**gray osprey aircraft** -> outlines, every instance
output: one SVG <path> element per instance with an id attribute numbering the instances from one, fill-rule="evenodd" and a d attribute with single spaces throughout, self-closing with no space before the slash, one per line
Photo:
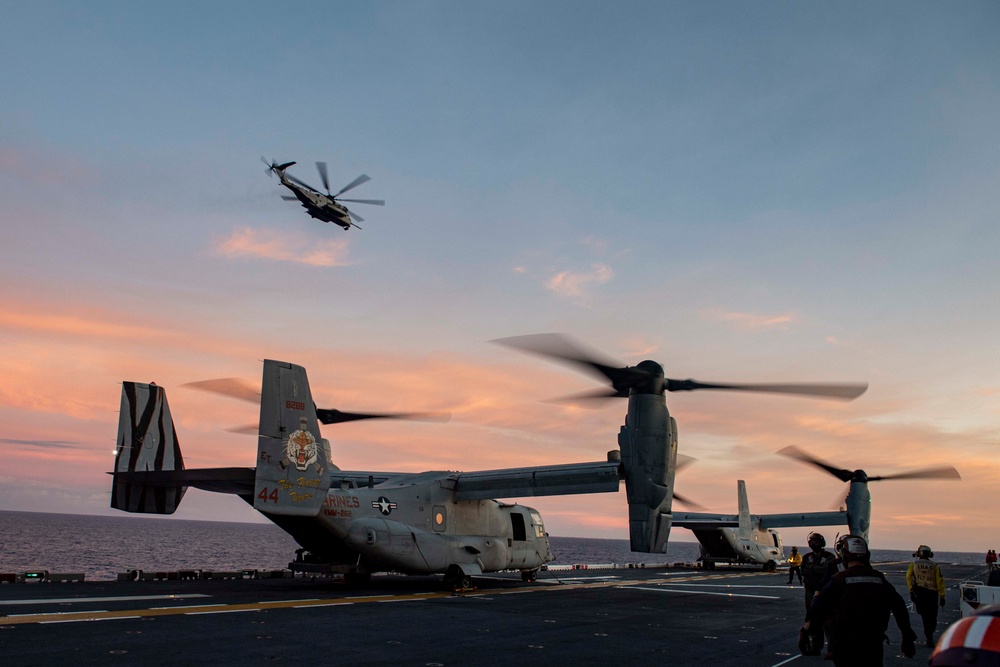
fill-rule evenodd
<path id="1" fill-rule="evenodd" d="M 665 378 L 662 366 L 655 361 L 645 360 L 633 367 L 624 366 L 584 349 L 578 344 L 560 334 L 540 334 L 501 339 L 497 342 L 573 365 L 610 382 L 612 388 L 570 397 L 569 400 L 620 398 L 628 398 L 628 413 L 617 439 L 624 468 L 644 471 L 643 484 L 630 483 L 629 475 L 624 477 L 629 508 L 630 538 L 633 551 L 664 552 L 672 523 L 676 521 L 672 509 L 674 477 L 679 466 L 677 424 L 666 407 L 665 392 L 704 390 L 720 390 L 777 393 L 850 400 L 866 392 L 867 384 L 808 383 L 804 384 L 761 384 L 703 383 L 692 379 L 680 380 Z"/>
<path id="2" fill-rule="evenodd" d="M 861 536 L 868 542 L 871 523 L 871 494 L 868 487 L 869 482 L 889 480 L 936 479 L 961 480 L 960 474 L 953 466 L 920 469 L 884 476 L 870 476 L 863 470 L 850 470 L 838 468 L 811 456 L 792 445 L 782 449 L 778 453 L 819 468 L 849 484 L 848 492 L 842 505 L 847 509 L 844 513 L 848 534 Z M 821 525 L 819 524 L 787 524 L 791 525 Z"/>
<path id="3" fill-rule="evenodd" d="M 328 223 L 333 222 L 348 231 L 352 226 L 360 228 L 355 222 L 362 222 L 365 220 L 339 202 L 348 202 L 384 206 L 384 200 L 342 199 L 340 195 L 370 180 L 369 176 L 362 174 L 335 194 L 330 193 L 327 165 L 325 162 L 315 162 L 325 190 L 325 194 L 286 172 L 288 168 L 296 164 L 294 161 L 280 164 L 274 161 L 269 162 L 262 155 L 261 159 L 267 167 L 266 173 L 270 176 L 277 174 L 282 185 L 290 189 L 294 196 L 283 195 L 282 199 L 289 201 L 299 201 L 311 217 Z"/>
<path id="4" fill-rule="evenodd" d="M 616 492 L 625 480 L 632 551 L 664 553 L 670 528 L 673 478 L 677 460 L 677 428 L 665 405 L 664 391 L 711 389 L 781 392 L 845 398 L 861 394 L 864 385 L 724 385 L 665 379 L 660 364 L 647 360 L 635 367 L 615 368 L 585 359 L 579 354 L 560 357 L 597 369 L 613 383 L 613 396 L 629 397 L 629 410 L 618 437 L 619 449 L 609 452 L 607 461 L 468 472 L 422 472 L 344 471 L 333 465 L 331 444 L 320 435 L 319 424 L 364 417 L 315 407 L 304 367 L 265 359 L 261 392 L 256 467 L 185 469 L 164 390 L 156 385 L 124 381 L 111 506 L 125 511 L 168 514 L 174 512 L 187 487 L 238 495 L 291 535 L 302 547 L 292 569 L 343 573 L 348 580 L 364 581 L 378 571 L 426 574 L 443 573 L 448 583 L 465 588 L 476 574 L 504 570 L 521 570 L 524 580 L 533 580 L 538 570 L 553 558 L 541 515 L 531 508 L 496 500 L 535 496 Z M 551 343 L 570 344 L 559 336 L 505 338 L 502 343 L 552 355 Z"/>
<path id="5" fill-rule="evenodd" d="M 674 513 L 673 526 L 690 529 L 698 540 L 701 553 L 699 559 L 703 567 L 713 569 L 717 563 L 736 563 L 761 565 L 765 571 L 773 571 L 784 557 L 782 540 L 775 528 L 829 525 L 837 525 L 845 523 L 847 515 L 844 511 L 755 515 L 750 514 L 745 480 L 738 480 L 738 515 L 699 513 Z"/>

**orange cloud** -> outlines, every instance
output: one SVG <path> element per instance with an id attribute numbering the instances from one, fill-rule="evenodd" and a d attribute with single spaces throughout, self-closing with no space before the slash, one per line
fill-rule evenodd
<path id="1" fill-rule="evenodd" d="M 702 317 L 711 321 L 717 321 L 729 323 L 740 329 L 749 330 L 786 329 L 796 318 L 792 313 L 777 315 L 759 315 L 750 313 L 734 312 L 714 308 L 701 310 Z"/>
<path id="2" fill-rule="evenodd" d="M 299 263 L 315 266 L 348 266 L 347 255 L 348 245 L 346 240 L 332 240 L 314 241 L 302 235 L 270 230 L 257 230 L 244 227 L 235 229 L 229 237 L 216 243 L 216 252 L 226 257 L 254 257 Z"/>

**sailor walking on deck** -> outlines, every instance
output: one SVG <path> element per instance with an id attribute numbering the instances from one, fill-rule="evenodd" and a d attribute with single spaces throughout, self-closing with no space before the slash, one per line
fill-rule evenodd
<path id="1" fill-rule="evenodd" d="M 801 569 L 803 559 L 796 546 L 793 546 L 787 561 L 789 565 L 788 584 L 793 584 L 793 575 L 797 575 L 800 584 L 803 583 L 803 579 Z"/>
<path id="2" fill-rule="evenodd" d="M 836 573 L 817 596 L 807 615 L 801 633 L 811 633 L 813 627 L 821 627 L 825 621 L 830 625 L 830 655 L 836 667 L 875 667 L 883 665 L 883 648 L 890 615 L 894 616 L 902 636 L 901 649 L 906 658 L 915 655 L 914 641 L 916 636 L 911 627 L 905 601 L 883 575 L 870 566 L 870 553 L 865 540 L 858 536 L 848 536 L 843 545 L 844 570 Z"/>
<path id="3" fill-rule="evenodd" d="M 934 554 L 928 545 L 920 545 L 913 555 L 914 560 L 907 569 L 906 578 L 911 600 L 915 605 L 916 610 L 922 619 L 927 646 L 933 648 L 935 644 L 934 637 L 937 621 L 938 607 L 945 607 L 945 582 L 939 565 L 932 560 Z"/>
<path id="4" fill-rule="evenodd" d="M 807 540 L 810 551 L 802 556 L 802 570 L 805 607 L 807 615 L 815 597 L 823 585 L 828 566 L 836 560 L 836 556 L 825 548 L 826 544 L 825 537 L 821 534 L 813 532 L 808 535 Z M 824 634 L 822 624 L 814 624 L 809 634 L 810 638 L 808 655 L 819 655 L 824 643 Z"/>

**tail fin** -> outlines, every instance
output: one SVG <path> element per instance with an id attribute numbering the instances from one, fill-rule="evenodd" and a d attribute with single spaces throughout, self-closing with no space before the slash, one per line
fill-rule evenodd
<path id="1" fill-rule="evenodd" d="M 116 459 L 112 490 L 111 507 L 129 512 L 142 513 L 173 514 L 187 488 L 156 486 L 126 480 L 126 475 L 118 474 L 145 471 L 172 471 L 185 469 L 164 389 L 154 384 L 123 382 Z"/>
<path id="2" fill-rule="evenodd" d="M 302 366 L 265 359 L 262 382 L 258 451 L 255 477 L 254 508 L 267 514 L 310 516 L 318 515 L 330 485 L 331 471 L 329 443 L 320 436 L 315 405 L 312 399 L 306 372 Z"/>
<path id="3" fill-rule="evenodd" d="M 283 171 L 289 167 L 295 165 L 296 163 L 295 161 L 291 161 L 280 165 L 274 165 L 274 169 L 280 172 Z"/>
<path id="4" fill-rule="evenodd" d="M 751 538 L 751 519 L 745 480 L 738 480 L 738 518 L 739 522 L 738 531 L 738 538 L 748 540 Z"/>

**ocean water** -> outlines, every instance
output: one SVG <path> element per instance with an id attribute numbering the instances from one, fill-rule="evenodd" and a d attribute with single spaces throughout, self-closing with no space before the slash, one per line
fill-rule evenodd
<path id="1" fill-rule="evenodd" d="M 168 571 L 195 569 L 229 571 L 247 569 L 278 569 L 286 567 L 298 546 L 287 534 L 273 524 L 262 524 L 176 520 L 129 515 L 102 516 L 0 511 L 0 572 L 21 572 L 38 569 L 66 573 L 85 573 L 87 580 L 114 580 L 118 574 L 131 570 Z M 567 537 L 550 537 L 555 563 L 563 565 L 623 563 L 648 564 L 694 562 L 700 553 L 697 543 L 671 540 L 666 555 L 630 552 L 628 540 Z M 938 552 L 935 559 L 941 563 L 981 564 L 983 553 Z M 908 551 L 874 550 L 873 561 L 908 561 L 911 555 Z"/>

